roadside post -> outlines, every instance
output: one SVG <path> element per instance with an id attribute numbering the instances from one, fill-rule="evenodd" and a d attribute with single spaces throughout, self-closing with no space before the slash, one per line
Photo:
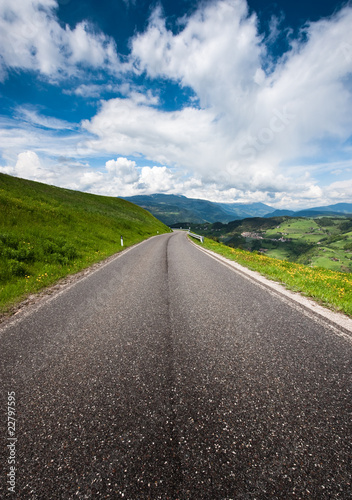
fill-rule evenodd
<path id="1" fill-rule="evenodd" d="M 123 248 L 124 243 L 123 245 L 123 237 L 121 234 L 121 245 Z"/>

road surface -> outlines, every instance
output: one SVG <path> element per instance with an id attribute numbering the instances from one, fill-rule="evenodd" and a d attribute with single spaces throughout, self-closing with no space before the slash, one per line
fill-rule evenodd
<path id="1" fill-rule="evenodd" d="M 1 449 L 3 470 L 0 498 L 37 499 L 210 499 L 348 499 L 352 497 L 351 374 L 352 345 L 346 336 L 339 336 L 327 323 L 319 322 L 198 250 L 182 232 L 155 237 L 129 250 L 28 313 L 22 313 L 0 330 L 0 352 L 3 405 L 1 430 L 5 444 Z M 8 440 L 6 414 L 8 393 L 15 398 L 16 418 L 15 441 Z M 10 460 L 15 460 L 16 470 L 10 470 Z M 14 493 L 8 490 L 12 480 L 15 484 Z"/>

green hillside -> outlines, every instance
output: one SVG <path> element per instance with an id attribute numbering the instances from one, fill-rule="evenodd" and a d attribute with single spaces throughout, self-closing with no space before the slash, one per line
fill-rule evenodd
<path id="1" fill-rule="evenodd" d="M 220 223 L 200 225 L 191 225 L 192 231 L 218 240 L 231 247 L 252 251 L 258 251 L 270 257 L 316 267 L 323 267 L 334 271 L 345 272 L 352 272 L 352 216 L 336 216 L 309 218 L 283 216 L 268 218 L 255 218 L 233 221 L 227 224 Z"/>
<path id="2" fill-rule="evenodd" d="M 118 198 L 99 196 L 55 187 L 0 174 L 0 312 L 4 312 L 17 302 L 31 293 L 35 292 L 65 276 L 76 272 L 121 250 L 121 236 L 123 236 L 124 247 L 130 246 L 158 233 L 170 232 L 169 228 L 143 209 L 127 201 Z"/>

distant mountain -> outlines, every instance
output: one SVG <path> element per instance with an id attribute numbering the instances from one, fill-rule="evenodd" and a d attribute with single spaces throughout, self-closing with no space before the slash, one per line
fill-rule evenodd
<path id="1" fill-rule="evenodd" d="M 352 214 L 352 203 L 339 203 L 332 205 L 315 207 L 308 209 L 298 211 L 284 210 L 276 210 L 272 212 L 265 215 L 264 217 L 267 218 L 279 216 L 304 217 L 313 217 L 326 216 L 330 215 L 332 216 L 341 215 Z"/>
<path id="2" fill-rule="evenodd" d="M 265 215 L 274 211 L 274 208 L 260 202 L 248 204 L 238 203 L 218 203 L 218 205 L 222 207 L 225 212 L 232 216 L 235 215 L 240 219 L 252 217 L 262 217 Z M 231 219 L 234 220 L 234 218 Z"/>
<path id="3" fill-rule="evenodd" d="M 294 213 L 293 217 L 310 217 L 312 218 L 324 216 L 342 216 L 347 214 L 344 212 L 331 211 L 329 210 L 307 209 L 309 210 L 302 210 Z"/>
<path id="4" fill-rule="evenodd" d="M 294 216 L 295 212 L 290 210 L 281 210 L 277 209 L 270 213 L 265 214 L 264 217 L 267 218 L 275 217 L 288 216 Z"/>
<path id="5" fill-rule="evenodd" d="M 352 214 L 352 203 L 336 203 L 338 204 L 328 205 L 330 206 L 317 207 L 309 209 L 310 210 L 322 212 L 330 212 L 348 214 Z"/>
<path id="6" fill-rule="evenodd" d="M 252 217 L 263 217 L 264 215 L 274 211 L 274 208 L 262 203 L 253 203 L 249 204 L 235 203 L 216 203 L 205 200 L 189 198 L 179 195 L 154 194 L 152 195 L 141 195 L 123 198 L 149 211 L 157 218 L 166 224 L 171 225 L 180 222 L 208 223 L 218 222 L 227 223 L 234 220 Z"/>
<path id="7" fill-rule="evenodd" d="M 123 198 L 151 212 L 154 216 L 166 224 L 171 225 L 182 222 L 197 223 L 212 223 L 217 222 L 226 223 L 237 220 L 256 217 L 264 217 L 266 218 L 284 216 L 299 217 L 316 217 L 324 215 L 335 215 L 352 214 L 352 203 L 342 203 L 321 207 L 314 207 L 309 209 L 297 211 L 287 210 L 275 210 L 274 208 L 262 203 L 252 203 L 248 204 L 238 203 L 221 203 L 211 202 L 206 200 L 189 198 L 181 195 L 154 194 L 150 195 L 141 195 Z"/>

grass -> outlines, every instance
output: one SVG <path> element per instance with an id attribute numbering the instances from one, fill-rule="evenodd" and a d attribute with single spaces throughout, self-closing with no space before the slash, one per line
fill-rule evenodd
<path id="1" fill-rule="evenodd" d="M 311 219 L 288 220 L 280 224 L 278 228 L 266 230 L 265 236 L 269 237 L 275 234 L 283 234 L 295 241 L 301 241 L 307 243 L 314 244 L 308 253 L 301 257 L 297 256 L 293 256 L 288 252 L 282 257 L 279 252 L 274 252 L 269 249 L 266 255 L 279 258 L 301 262 L 317 267 L 323 267 L 335 271 L 351 272 L 352 268 L 351 261 L 351 254 L 345 250 L 346 244 L 351 243 L 351 232 L 341 232 L 341 224 L 347 223 L 342 219 L 324 218 L 315 220 Z M 284 244 L 284 248 L 290 245 Z"/>
<path id="2" fill-rule="evenodd" d="M 313 268 L 303 265 L 273 258 L 254 252 L 231 248 L 223 244 L 207 238 L 205 238 L 203 246 L 208 249 L 220 254 L 227 258 L 235 261 L 248 268 L 259 272 L 266 277 L 270 279 L 284 284 L 287 288 L 301 293 L 306 296 L 314 298 L 318 302 L 335 310 L 341 311 L 352 317 L 352 274 L 338 272 L 323 268 Z"/>
<path id="3" fill-rule="evenodd" d="M 287 260 L 289 256 L 287 252 L 281 248 L 276 248 L 278 249 L 270 249 L 264 254 L 266 255 L 276 259 L 285 260 Z"/>
<path id="4" fill-rule="evenodd" d="M 169 228 L 143 209 L 127 201 L 111 197 L 105 197 L 58 188 L 44 184 L 0 174 L 0 313 L 8 312 L 16 304 L 29 295 L 38 291 L 64 277 L 77 272 L 121 250 L 121 236 L 123 236 L 124 248 L 130 246 L 158 233 L 170 232 Z"/>
<path id="5" fill-rule="evenodd" d="M 280 232 L 280 235 L 284 233 L 287 238 L 297 239 L 301 239 L 306 242 L 317 243 L 324 235 L 321 229 L 315 221 L 311 219 L 300 219 L 298 220 L 288 221 L 281 224 L 278 228 L 274 229 L 270 229 L 266 231 L 265 236 L 270 237 Z"/>
<path id="6" fill-rule="evenodd" d="M 330 270 L 348 273 L 352 272 L 352 217 L 348 216 L 308 218 L 293 218 L 285 216 L 270 218 L 249 218 L 224 224 L 220 223 L 212 224 L 191 224 L 191 231 L 224 243 L 230 247 L 253 251 L 261 251 L 267 256 L 308 266 L 325 267 Z M 242 236 L 245 232 L 248 235 Z"/>

